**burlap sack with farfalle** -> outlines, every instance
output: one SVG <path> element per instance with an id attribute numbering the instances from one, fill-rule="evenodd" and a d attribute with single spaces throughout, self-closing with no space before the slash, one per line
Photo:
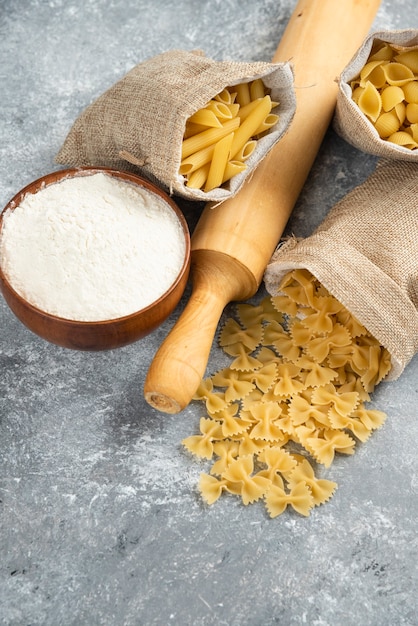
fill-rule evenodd
<path id="1" fill-rule="evenodd" d="M 234 195 L 242 185 L 245 179 L 286 131 L 292 120 L 296 106 L 293 84 L 293 73 L 290 65 L 286 63 L 215 61 L 198 51 L 192 52 L 172 50 L 140 63 L 84 110 L 76 120 L 56 157 L 56 162 L 70 166 L 106 166 L 135 172 L 152 180 L 169 192 L 192 200 L 207 201 L 222 201 Z M 261 77 L 265 86 L 271 90 L 271 99 L 279 103 L 277 110 L 279 121 L 257 144 L 256 149 L 246 162 L 247 169 L 231 179 L 225 188 L 217 188 L 208 193 L 186 187 L 184 178 L 178 172 L 181 159 L 181 147 L 187 119 L 227 86 L 249 81 Z"/>
<path id="2" fill-rule="evenodd" d="M 282 278 L 288 271 L 298 268 L 304 268 L 311 272 L 334 297 L 345 306 L 390 353 L 392 364 L 388 379 L 396 379 L 418 350 L 418 164 L 383 159 L 379 162 L 376 169 L 365 182 L 358 186 L 333 207 L 322 223 L 311 236 L 301 240 L 292 238 L 278 246 L 265 272 L 264 280 L 267 291 L 272 295 L 276 295 Z"/>
<path id="3" fill-rule="evenodd" d="M 338 91 L 336 107 L 333 122 L 333 126 L 336 132 L 349 143 L 363 152 L 382 157 L 418 162 L 418 149 L 412 150 L 406 147 L 397 145 L 379 137 L 377 132 L 373 125 L 361 111 L 352 98 L 351 81 L 357 77 L 367 61 L 373 45 L 379 41 L 402 47 L 413 48 L 418 46 L 418 29 L 405 29 L 390 31 L 377 31 L 370 34 L 345 68 L 338 79 Z"/>

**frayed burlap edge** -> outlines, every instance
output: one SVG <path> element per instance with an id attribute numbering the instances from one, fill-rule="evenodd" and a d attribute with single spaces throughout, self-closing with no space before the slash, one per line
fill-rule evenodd
<path id="1" fill-rule="evenodd" d="M 216 61 L 205 56 L 202 51 L 170 50 L 137 65 L 82 112 L 73 125 L 55 159 L 57 163 L 69 166 L 105 166 L 135 172 L 150 179 L 170 193 L 192 200 L 221 202 L 235 195 L 246 179 L 288 129 L 296 109 L 292 66 L 287 63 Z M 262 78 L 266 86 L 271 89 L 272 100 L 280 102 L 277 112 L 279 116 L 279 123 L 257 142 L 257 147 L 246 163 L 247 169 L 234 177 L 224 188 L 217 188 L 208 193 L 186 187 L 184 177 L 178 174 L 181 157 L 181 149 L 186 121 L 191 115 L 227 86 L 250 81 L 256 78 Z"/>
<path id="2" fill-rule="evenodd" d="M 391 354 L 392 367 L 387 379 L 397 379 L 417 350 L 418 311 L 394 281 L 346 242 L 331 240 L 326 233 L 319 233 L 304 241 L 290 240 L 280 247 L 266 270 L 264 278 L 266 289 L 272 295 L 277 295 L 282 278 L 292 269 L 306 269 L 319 280 L 330 293 L 350 311 L 363 325 Z M 335 255 L 335 246 L 337 242 L 341 253 L 336 262 Z M 397 319 L 392 318 L 394 311 Z M 332 286 L 329 278 L 332 274 Z M 389 297 L 391 302 L 388 308 Z"/>
<path id="3" fill-rule="evenodd" d="M 414 228 L 418 188 L 418 164 L 381 159 L 372 174 L 337 203 L 312 234 L 304 239 L 289 238 L 279 244 L 264 273 L 265 288 L 272 295 L 277 295 L 282 278 L 292 269 L 308 269 L 336 299 L 342 303 L 391 354 L 392 366 L 388 379 L 397 379 L 418 350 L 418 222 Z M 361 211 L 365 206 L 366 216 L 376 215 L 370 223 L 373 233 L 359 229 L 355 213 L 356 207 Z M 380 214 L 384 225 L 393 224 L 391 232 L 379 223 Z"/>

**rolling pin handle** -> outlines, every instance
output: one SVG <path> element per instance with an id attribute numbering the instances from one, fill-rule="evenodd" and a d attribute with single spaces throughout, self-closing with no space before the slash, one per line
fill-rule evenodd
<path id="1" fill-rule="evenodd" d="M 148 404 L 162 412 L 174 414 L 179 412 L 187 406 L 197 390 L 200 383 L 205 374 L 208 359 L 220 318 L 226 305 L 243 294 L 243 283 L 247 286 L 243 297 L 249 297 L 257 291 L 258 284 L 254 276 L 242 264 L 235 262 L 231 266 L 231 259 L 224 254 L 208 250 L 195 250 L 192 254 L 192 264 L 193 288 L 191 296 L 187 304 L 170 333 L 163 342 L 155 355 L 144 384 L 144 396 Z"/>

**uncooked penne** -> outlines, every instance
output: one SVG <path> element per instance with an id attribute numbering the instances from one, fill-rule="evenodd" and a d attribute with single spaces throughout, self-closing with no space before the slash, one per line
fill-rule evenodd
<path id="1" fill-rule="evenodd" d="M 234 160 L 235 161 L 229 161 L 226 165 L 223 178 L 222 183 L 224 183 L 231 179 L 234 176 L 245 170 L 247 166 L 242 162 Z"/>
<path id="2" fill-rule="evenodd" d="M 250 94 L 251 100 L 253 100 L 264 97 L 266 93 L 266 89 L 263 82 L 261 78 L 253 80 L 250 84 Z"/>
<path id="3" fill-rule="evenodd" d="M 269 113 L 264 120 L 257 129 L 254 134 L 257 135 L 261 134 L 276 125 L 280 117 L 276 114 Z"/>
<path id="4" fill-rule="evenodd" d="M 215 116 L 219 120 L 226 120 L 232 118 L 232 114 L 229 106 L 223 103 L 212 100 L 206 105 L 205 110 L 211 111 Z"/>
<path id="5" fill-rule="evenodd" d="M 271 101 L 270 96 L 267 95 L 262 99 L 260 101 L 254 109 L 241 124 L 234 134 L 234 138 L 231 149 L 231 158 L 234 159 L 237 153 L 254 134 L 257 129 L 270 112 L 271 108 Z"/>
<path id="6" fill-rule="evenodd" d="M 182 161 L 180 166 L 179 173 L 182 175 L 188 175 L 212 160 L 215 144 L 209 146 L 192 154 Z"/>
<path id="7" fill-rule="evenodd" d="M 187 121 L 183 138 L 183 140 L 202 132 L 208 129 L 208 127 L 203 125 L 191 123 L 192 122 Z"/>
<path id="8" fill-rule="evenodd" d="M 261 100 L 261 98 L 250 102 L 247 104 L 243 106 L 241 106 L 238 112 L 238 116 L 240 117 L 241 121 L 241 122 L 247 118 L 250 113 L 254 110 Z"/>
<path id="9" fill-rule="evenodd" d="M 240 120 L 238 117 L 226 121 L 221 128 L 210 128 L 196 135 L 189 137 L 183 141 L 182 148 L 182 152 L 181 156 L 182 160 L 194 153 L 210 145 L 215 143 L 239 127 Z"/>
<path id="10" fill-rule="evenodd" d="M 248 83 L 243 83 L 235 85 L 233 88 L 236 92 L 236 102 L 242 106 L 247 104 L 251 101 L 250 88 Z"/>
<path id="11" fill-rule="evenodd" d="M 257 142 L 256 140 L 248 140 L 244 145 L 238 152 L 235 156 L 234 159 L 236 161 L 244 161 L 248 159 L 251 155 L 255 149 Z"/>
<path id="12" fill-rule="evenodd" d="M 227 88 L 224 88 L 220 93 L 215 96 L 214 95 L 214 99 L 225 104 L 232 104 L 234 101 L 236 94 L 232 94 Z"/>
<path id="13" fill-rule="evenodd" d="M 240 110 L 240 105 L 237 103 L 231 103 L 227 105 L 231 113 L 231 118 L 237 116 Z"/>
<path id="14" fill-rule="evenodd" d="M 221 123 L 214 111 L 208 108 L 204 108 L 197 111 L 189 118 L 188 123 L 191 124 L 196 124 L 209 127 L 221 127 Z"/>
<path id="15" fill-rule="evenodd" d="M 232 144 L 234 136 L 234 132 L 232 132 L 217 142 L 214 148 L 213 156 L 211 161 L 207 179 L 205 183 L 204 191 L 207 192 L 221 185 L 223 180 L 226 165 L 229 159 Z"/>
<path id="16" fill-rule="evenodd" d="M 251 81 L 226 88 L 208 101 L 206 105 L 187 120 L 183 140 L 179 172 L 185 179 L 186 186 L 201 189 L 208 192 L 224 183 L 247 168 L 245 161 L 253 154 L 259 138 L 277 123 L 279 116 L 271 112 L 273 107 L 279 106 L 277 102 L 272 102 L 269 91 L 261 79 L 255 79 Z"/>
<path id="17" fill-rule="evenodd" d="M 210 163 L 208 163 L 193 172 L 187 180 L 186 185 L 188 187 L 197 189 L 201 189 L 205 184 L 210 167 Z"/>

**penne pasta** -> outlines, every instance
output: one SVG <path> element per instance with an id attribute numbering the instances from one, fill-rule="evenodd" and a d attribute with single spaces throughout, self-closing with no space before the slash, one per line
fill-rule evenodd
<path id="1" fill-rule="evenodd" d="M 259 103 L 261 100 L 261 98 L 248 103 L 248 104 L 241 107 L 240 108 L 238 112 L 238 116 L 240 117 L 241 121 L 245 120 L 248 116 L 255 108 Z"/>
<path id="2" fill-rule="evenodd" d="M 188 121 L 186 124 L 185 131 L 183 139 L 185 139 L 191 136 L 195 135 L 208 129 L 208 127 L 203 125 L 195 124 L 191 122 Z"/>
<path id="3" fill-rule="evenodd" d="M 239 127 L 240 118 L 235 118 L 226 121 L 221 128 L 210 128 L 188 138 L 183 141 L 182 148 L 182 160 L 195 152 L 215 143 Z"/>
<path id="4" fill-rule="evenodd" d="M 199 110 L 189 118 L 188 123 L 191 124 L 197 124 L 202 126 L 215 127 L 221 127 L 222 125 L 220 121 L 214 111 L 208 108 L 204 108 Z"/>
<path id="5" fill-rule="evenodd" d="M 215 144 L 209 146 L 192 154 L 182 161 L 180 166 L 179 173 L 182 175 L 186 175 L 190 174 L 204 165 L 210 162 L 213 156 Z"/>
<path id="6" fill-rule="evenodd" d="M 232 104 L 234 101 L 234 97 L 232 93 L 226 88 L 214 97 L 214 99 L 225 104 Z"/>
<path id="7" fill-rule="evenodd" d="M 252 137 L 259 126 L 271 110 L 271 101 L 270 96 L 267 95 L 262 99 L 260 101 L 254 109 L 236 130 L 231 149 L 231 157 L 233 158 L 251 137 Z"/>
<path id="8" fill-rule="evenodd" d="M 261 78 L 253 80 L 250 84 L 250 94 L 251 100 L 254 100 L 259 98 L 263 98 L 266 94 L 266 92 L 264 84 Z"/>
<path id="9" fill-rule="evenodd" d="M 234 86 L 234 90 L 236 91 L 236 102 L 237 102 L 242 106 L 248 104 L 251 100 L 250 90 L 249 85 L 248 83 L 242 83 Z"/>
<path id="10" fill-rule="evenodd" d="M 204 109 L 210 111 L 215 115 L 218 120 L 226 120 L 232 118 L 232 114 L 230 109 L 228 105 L 223 103 L 211 100 Z"/>
<path id="11" fill-rule="evenodd" d="M 272 114 L 270 113 L 259 126 L 254 134 L 258 135 L 268 130 L 278 123 L 279 117 L 277 114 Z"/>
<path id="12" fill-rule="evenodd" d="M 240 105 L 237 103 L 232 103 L 227 105 L 231 113 L 231 117 L 236 117 L 238 114 L 240 110 Z"/>
<path id="13" fill-rule="evenodd" d="M 232 177 L 245 170 L 247 166 L 242 162 L 235 160 L 233 161 L 229 161 L 226 165 L 223 178 L 222 183 L 224 183 L 231 179 Z"/>
<path id="14" fill-rule="evenodd" d="M 221 185 L 223 180 L 226 165 L 229 159 L 234 133 L 232 132 L 220 140 L 215 144 L 213 155 L 205 184 L 204 191 L 207 192 Z"/>
<path id="15" fill-rule="evenodd" d="M 271 112 L 273 107 L 279 106 L 277 102 L 272 102 L 269 92 L 261 79 L 255 79 L 249 82 L 226 88 L 207 102 L 203 108 L 195 112 L 186 122 L 182 145 L 179 174 L 184 177 L 186 186 L 208 192 L 222 185 L 247 168 L 245 162 L 255 150 L 260 135 L 270 130 L 279 121 L 279 116 Z"/>
<path id="16" fill-rule="evenodd" d="M 248 159 L 251 155 L 253 152 L 256 146 L 257 142 L 256 140 L 248 140 L 235 156 L 235 160 L 238 161 L 244 161 Z"/>
<path id="17" fill-rule="evenodd" d="M 211 163 L 207 163 L 200 168 L 196 170 L 191 174 L 186 183 L 186 186 L 196 189 L 201 189 L 205 184 Z"/>

